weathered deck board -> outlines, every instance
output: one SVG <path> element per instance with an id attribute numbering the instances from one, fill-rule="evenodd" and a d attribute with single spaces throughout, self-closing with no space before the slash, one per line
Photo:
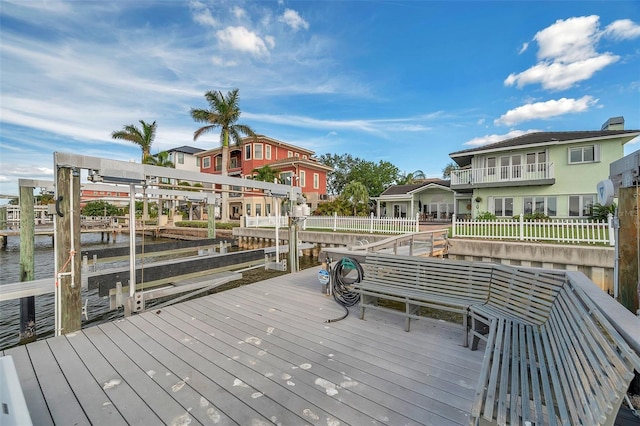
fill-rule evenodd
<path id="1" fill-rule="evenodd" d="M 321 294 L 316 268 L 303 271 L 148 312 L 122 320 L 85 329 L 72 335 L 53 338 L 5 351 L 13 355 L 34 424 L 186 424 L 342 424 L 467 424 L 482 359 L 482 351 L 471 352 L 460 345 L 460 326 L 427 319 L 417 321 L 408 334 L 401 329 L 402 318 L 379 311 L 372 312 L 364 322 L 353 315 L 342 321 L 326 324 L 324 320 L 341 316 L 344 311 L 330 298 Z"/>

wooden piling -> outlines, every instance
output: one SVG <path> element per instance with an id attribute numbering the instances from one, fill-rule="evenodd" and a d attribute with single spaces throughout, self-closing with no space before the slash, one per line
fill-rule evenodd
<path id="1" fill-rule="evenodd" d="M 34 218 L 34 204 L 33 187 L 20 186 L 19 190 L 20 198 L 20 282 L 31 281 L 35 279 L 34 267 L 34 249 L 35 241 Z M 35 296 L 25 297 L 20 299 L 20 326 L 19 339 L 20 343 L 26 343 L 35 340 L 36 336 L 36 323 L 35 300 Z"/>
<path id="2" fill-rule="evenodd" d="M 619 243 L 619 302 L 633 313 L 636 314 L 639 308 L 640 290 L 639 280 L 640 281 L 638 254 L 638 238 L 640 238 L 640 219 L 639 215 L 640 205 L 639 190 L 633 186 L 629 188 L 620 188 L 619 193 L 619 199 L 618 214 L 620 222 Z"/>
<path id="3" fill-rule="evenodd" d="M 79 330 L 81 326 L 81 314 L 82 310 L 81 285 L 80 226 L 80 185 L 79 172 L 76 177 L 70 168 L 62 167 L 57 170 L 56 185 L 59 208 L 63 216 L 56 215 L 56 233 L 55 237 L 57 278 L 60 293 L 59 322 L 60 329 L 55 334 L 66 334 Z M 72 271 L 74 275 L 72 284 Z"/>

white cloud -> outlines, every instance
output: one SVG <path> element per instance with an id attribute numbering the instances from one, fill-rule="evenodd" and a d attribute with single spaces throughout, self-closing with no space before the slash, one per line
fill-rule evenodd
<path id="1" fill-rule="evenodd" d="M 516 85 L 520 88 L 526 85 L 540 83 L 545 90 L 564 90 L 573 86 L 578 82 L 590 79 L 595 73 L 618 61 L 620 57 L 609 52 L 601 53 L 597 52 L 597 44 L 604 35 L 619 39 L 637 37 L 640 32 L 640 28 L 631 21 L 627 20 L 616 21 L 608 26 L 604 31 L 600 31 L 598 15 L 575 17 L 564 20 L 558 20 L 550 26 L 538 32 L 534 38 L 538 45 L 537 57 L 539 61 L 536 65 L 522 72 L 510 74 L 504 81 L 505 86 Z M 526 49 L 526 42 L 520 53 Z"/>
<path id="2" fill-rule="evenodd" d="M 240 7 L 236 6 L 232 9 L 232 12 L 236 18 L 240 19 L 246 16 L 246 11 Z"/>
<path id="3" fill-rule="evenodd" d="M 518 53 L 521 54 L 525 52 L 528 48 L 529 44 L 528 42 L 524 42 L 522 46 Z"/>
<path id="4" fill-rule="evenodd" d="M 198 1 L 193 1 L 189 3 L 192 10 L 192 17 L 194 21 L 204 26 L 215 27 L 218 23 L 214 17 L 211 14 L 210 10 L 202 3 Z"/>
<path id="5" fill-rule="evenodd" d="M 265 41 L 267 45 L 268 45 L 270 49 L 273 49 L 275 46 L 275 41 L 274 37 L 270 36 L 265 36 Z"/>
<path id="6" fill-rule="evenodd" d="M 493 121 L 495 125 L 512 125 L 536 119 L 546 119 L 565 114 L 583 112 L 595 105 L 599 101 L 589 96 L 584 96 L 579 99 L 573 99 L 563 98 L 556 100 L 552 100 L 523 105 L 514 109 L 508 111 L 499 118 Z"/>
<path id="7" fill-rule="evenodd" d="M 555 62 L 541 62 L 521 73 L 517 74 L 510 74 L 505 81 L 505 85 L 510 86 L 515 84 L 520 88 L 529 84 L 540 83 L 544 89 L 553 90 L 563 90 L 572 87 L 576 82 L 586 80 L 592 77 L 596 72 L 613 63 L 619 60 L 618 56 L 608 54 L 604 54 L 583 60 L 567 64 Z"/>
<path id="8" fill-rule="evenodd" d="M 287 8 L 283 14 L 279 19 L 280 22 L 283 22 L 289 26 L 295 31 L 302 29 L 309 30 L 309 23 L 300 16 L 297 11 Z"/>
<path id="9" fill-rule="evenodd" d="M 529 133 L 535 132 L 538 130 L 528 130 L 524 131 L 520 130 L 513 130 L 505 134 L 492 134 L 474 138 L 464 143 L 463 145 L 476 147 L 490 144 L 517 137 Z"/>
<path id="10" fill-rule="evenodd" d="M 221 44 L 235 50 L 251 53 L 257 57 L 265 57 L 269 55 L 269 51 L 263 39 L 253 32 L 242 26 L 229 26 L 222 30 L 216 31 L 216 35 Z"/>
<path id="11" fill-rule="evenodd" d="M 482 118 L 478 120 L 477 123 L 479 125 L 483 125 L 485 123 L 485 119 L 483 118 Z"/>
<path id="12" fill-rule="evenodd" d="M 605 36 L 618 40 L 631 39 L 640 37 L 640 25 L 636 24 L 632 21 L 628 19 L 624 19 L 615 21 L 607 26 L 603 32 Z"/>

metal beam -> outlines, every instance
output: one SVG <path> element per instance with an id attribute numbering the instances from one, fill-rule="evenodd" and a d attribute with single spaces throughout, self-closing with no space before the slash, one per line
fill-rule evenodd
<path id="1" fill-rule="evenodd" d="M 119 181 L 125 183 L 134 183 L 139 187 L 145 183 L 152 186 L 151 179 L 155 177 L 207 183 L 214 185 L 226 185 L 247 188 L 255 188 L 264 190 L 268 195 L 285 198 L 297 202 L 302 193 L 300 188 L 294 186 L 246 179 L 207 173 L 196 172 L 171 168 L 92 157 L 68 153 L 54 152 L 54 162 L 57 167 L 79 168 L 93 171 L 99 176 L 112 182 Z"/>

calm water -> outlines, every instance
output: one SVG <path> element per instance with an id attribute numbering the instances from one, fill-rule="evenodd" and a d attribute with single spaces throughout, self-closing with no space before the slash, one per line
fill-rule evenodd
<path id="1" fill-rule="evenodd" d="M 0 302 L 0 349 L 16 345 L 18 341 L 19 329 L 19 300 Z M 36 236 L 34 249 L 35 279 L 48 278 L 54 279 L 54 255 L 52 238 L 48 236 Z M 0 285 L 8 283 L 18 282 L 20 269 L 19 237 L 8 237 L 8 244 L 6 250 L 0 250 Z M 102 322 L 123 316 L 122 311 L 109 311 L 109 299 L 98 297 L 98 290 L 82 290 L 82 297 L 83 302 L 88 298 L 88 321 L 83 319 L 83 327 L 90 323 Z M 54 335 L 54 298 L 53 293 L 36 297 L 36 327 L 38 338 L 48 337 Z M 81 244 L 83 249 L 89 248 L 129 246 L 129 237 L 126 233 L 117 235 L 116 240 L 101 242 L 99 233 L 94 234 L 81 234 Z M 113 266 L 127 266 L 129 261 L 125 261 L 120 265 L 110 265 Z"/>

